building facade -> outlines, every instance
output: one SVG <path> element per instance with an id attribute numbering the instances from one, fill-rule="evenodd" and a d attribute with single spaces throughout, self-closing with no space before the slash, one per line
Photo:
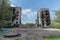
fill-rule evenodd
<path id="1" fill-rule="evenodd" d="M 14 25 L 14 27 L 18 27 L 21 23 L 21 12 L 22 14 L 21 10 L 22 11 L 20 7 L 11 7 L 12 9 L 12 17 L 11 22 L 12 20 L 12 25 Z"/>
<path id="2" fill-rule="evenodd" d="M 37 13 L 36 25 L 37 27 L 41 27 L 40 16 L 39 10 Z"/>
<path id="3" fill-rule="evenodd" d="M 50 16 L 49 9 L 47 8 L 43 8 L 39 10 L 37 14 L 39 15 L 37 15 L 39 20 L 39 25 L 41 25 L 43 27 L 50 27 Z"/>

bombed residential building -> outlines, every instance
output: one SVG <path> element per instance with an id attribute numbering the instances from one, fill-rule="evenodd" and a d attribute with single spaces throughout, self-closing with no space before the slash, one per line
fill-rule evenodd
<path id="1" fill-rule="evenodd" d="M 21 8 L 19 7 L 11 7 L 12 11 L 12 17 L 11 22 L 12 20 L 12 25 L 14 25 L 14 27 L 18 27 L 21 23 Z"/>
<path id="2" fill-rule="evenodd" d="M 41 24 L 42 27 L 50 27 L 50 16 L 49 9 L 47 8 L 42 8 L 42 9 L 38 11 L 39 16 L 38 14 L 39 24 Z"/>

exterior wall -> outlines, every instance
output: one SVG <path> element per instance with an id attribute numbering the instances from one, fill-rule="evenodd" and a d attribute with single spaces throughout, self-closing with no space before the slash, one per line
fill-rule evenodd
<path id="1" fill-rule="evenodd" d="M 17 19 L 19 20 L 15 19 L 14 21 L 15 25 L 17 21 L 19 25 L 21 22 L 20 23 L 21 13 L 21 9 L 19 8 L 15 8 L 15 11 L 16 15 L 19 15 L 15 18 L 19 18 Z M 17 13 L 18 12 L 20 13 Z"/>
<path id="2" fill-rule="evenodd" d="M 40 15 L 40 13 L 38 11 L 37 14 L 36 25 L 37 27 L 41 27 Z"/>
<path id="3" fill-rule="evenodd" d="M 12 17 L 15 15 L 16 16 L 15 19 L 12 21 L 12 24 L 18 25 L 21 24 L 21 8 L 20 7 L 12 7 L 12 10 L 15 9 L 15 12 L 13 12 L 14 14 L 12 14 Z M 12 18 L 13 19 L 13 18 Z"/>
<path id="4" fill-rule="evenodd" d="M 41 11 L 43 11 L 44 13 L 43 14 L 45 17 L 45 11 L 48 10 L 49 13 L 49 9 L 47 8 L 42 8 L 42 9 L 38 11 L 39 16 L 38 14 L 39 18 L 39 23 L 40 25 L 41 23 L 42 27 L 50 27 L 50 25 L 48 26 L 46 24 L 46 19 L 45 18 L 41 19 Z M 42 24 L 42 20 L 44 20 L 44 24 L 43 26 Z"/>

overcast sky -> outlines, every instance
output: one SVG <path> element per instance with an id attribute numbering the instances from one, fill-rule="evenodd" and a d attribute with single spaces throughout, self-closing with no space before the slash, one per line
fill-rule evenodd
<path id="1" fill-rule="evenodd" d="M 50 16 L 52 20 L 54 17 L 54 10 L 56 10 L 60 8 L 60 0 L 10 0 L 11 4 L 11 6 L 15 6 L 23 8 L 22 9 L 22 23 L 35 23 L 35 20 L 37 17 L 36 13 L 39 9 L 44 8 L 49 8 L 50 12 Z"/>

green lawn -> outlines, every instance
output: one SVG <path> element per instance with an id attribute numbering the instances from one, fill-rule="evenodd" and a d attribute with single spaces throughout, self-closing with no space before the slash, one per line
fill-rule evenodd
<path id="1" fill-rule="evenodd" d="M 48 35 L 50 36 L 44 36 L 44 39 L 47 40 L 59 40 L 60 38 L 60 36 Z"/>
<path id="2" fill-rule="evenodd" d="M 45 40 L 58 40 L 60 38 L 45 38 Z"/>

